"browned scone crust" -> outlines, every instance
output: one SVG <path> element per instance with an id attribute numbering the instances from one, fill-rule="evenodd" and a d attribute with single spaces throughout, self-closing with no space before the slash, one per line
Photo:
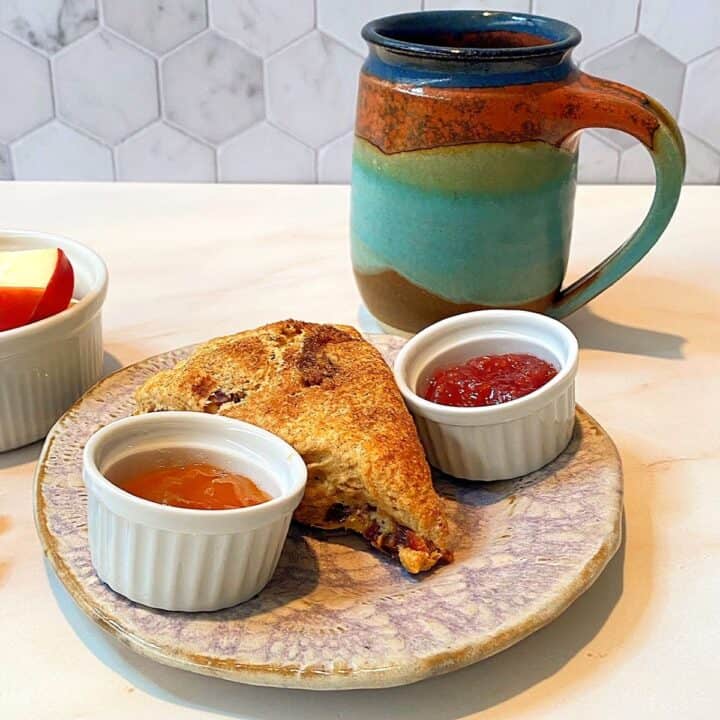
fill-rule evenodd
<path id="1" fill-rule="evenodd" d="M 308 481 L 305 496 L 294 517 L 301 523 L 329 529 L 345 527 L 362 533 L 375 547 L 396 554 L 409 572 L 428 570 L 440 560 L 450 561 L 449 531 L 442 504 L 433 487 L 429 469 L 413 423 L 389 369 L 379 352 L 362 338 L 354 328 L 287 320 L 207 342 L 173 369 L 160 372 L 145 383 L 136 393 L 138 412 L 185 410 L 217 413 L 248 421 L 279 435 L 299 451 L 308 466 Z"/>

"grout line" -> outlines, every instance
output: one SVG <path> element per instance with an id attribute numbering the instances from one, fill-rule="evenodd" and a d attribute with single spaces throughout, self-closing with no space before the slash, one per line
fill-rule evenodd
<path id="1" fill-rule="evenodd" d="M 173 129 L 182 133 L 191 139 L 213 148 L 215 148 L 227 141 L 218 141 L 220 142 L 211 141 L 197 134 L 193 131 L 180 125 L 175 121 L 166 117 L 160 120 Z"/>
<path id="2" fill-rule="evenodd" d="M 203 29 L 207 29 L 210 27 L 211 5 L 210 0 L 204 0 L 203 3 L 205 11 L 206 27 Z M 101 0 L 104 2 L 106 0 Z"/>
<path id="3" fill-rule="evenodd" d="M 622 156 L 622 151 L 614 152 L 615 158 L 615 167 L 611 182 L 615 184 L 619 183 L 620 176 Z"/>
<path id="4" fill-rule="evenodd" d="M 50 125 L 54 122 L 56 122 L 56 118 L 53 117 L 34 126 L 19 136 L 11 140 L 0 140 L 0 144 L 4 145 L 9 149 L 10 149 L 26 139 L 28 137 L 38 131 Z"/>
<path id="5" fill-rule="evenodd" d="M 165 114 L 164 89 L 164 84 L 163 80 L 164 74 L 162 70 L 161 62 L 159 58 L 155 58 L 154 61 L 155 65 L 157 98 L 158 114 L 158 118 L 162 121 Z"/>
<path id="6" fill-rule="evenodd" d="M 57 90 L 55 78 L 55 71 L 53 59 L 52 57 L 48 59 L 47 67 L 49 78 L 53 119 L 58 117 L 58 109 Z"/>
<path id="7" fill-rule="evenodd" d="M 266 117 L 264 121 L 269 125 L 275 129 L 282 132 L 287 135 L 296 139 L 298 139 L 289 134 L 287 130 L 274 121 Z M 306 146 L 309 147 L 311 146 Z"/>
<path id="8" fill-rule="evenodd" d="M 354 132 L 354 124 L 353 126 L 343 131 L 339 134 L 334 136 L 330 139 L 324 142 L 320 147 L 321 148 L 325 147 L 339 140 L 348 134 Z"/>
<path id="9" fill-rule="evenodd" d="M 683 61 L 677 58 L 679 62 L 683 62 L 687 66 L 694 64 L 698 61 L 705 59 L 708 56 L 720 51 L 720 45 L 717 45 L 695 57 L 694 57 L 689 60 Z M 665 51 L 669 53 L 668 49 Z"/>
<path id="10" fill-rule="evenodd" d="M 272 127 L 277 130 L 288 138 L 298 143 L 308 149 L 315 152 L 319 149 L 309 144 L 303 140 L 294 135 L 286 129 L 266 119 L 265 122 Z M 322 147 L 328 143 L 324 143 L 320 146 Z"/>
<path id="11" fill-rule="evenodd" d="M 678 104 L 678 109 L 677 114 L 674 119 L 679 123 L 679 120 L 682 113 L 684 102 L 687 86 L 688 68 L 686 64 L 683 64 L 683 71 L 681 87 L 680 96 Z"/>
<path id="12" fill-rule="evenodd" d="M 234 37 L 225 31 L 215 26 L 208 27 L 209 31 L 225 40 L 234 44 L 255 57 L 262 59 L 263 57 L 261 53 L 252 49 L 244 42 Z"/>
<path id="13" fill-rule="evenodd" d="M 59 122 L 74 130 L 80 134 L 107 147 L 112 147 L 110 142 L 93 133 L 93 132 L 79 126 L 73 121 L 61 115 L 55 119 Z"/>
<path id="14" fill-rule="evenodd" d="M 688 136 L 692 137 L 695 141 L 704 146 L 704 148 L 712 152 L 713 154 L 720 155 L 720 148 L 717 148 L 713 145 L 700 137 L 693 131 L 684 126 L 681 126 L 681 130 L 683 135 L 687 134 Z"/>
<path id="15" fill-rule="evenodd" d="M 219 157 L 219 147 L 217 146 L 212 148 L 213 154 L 213 165 L 214 183 L 218 183 L 221 182 L 220 176 Z"/>
<path id="16" fill-rule="evenodd" d="M 119 170 L 119 144 L 110 148 L 111 154 L 111 158 L 113 178 L 114 181 L 120 181 Z"/>
<path id="17" fill-rule="evenodd" d="M 638 0 L 635 23 L 635 32 L 637 33 L 639 32 L 641 16 L 642 8 L 642 0 Z"/>
<path id="18" fill-rule="evenodd" d="M 268 62 L 268 58 L 263 58 L 261 62 L 263 91 L 263 98 L 264 116 L 266 120 L 269 119 L 270 113 L 270 102 L 269 81 Z"/>
<path id="19" fill-rule="evenodd" d="M 166 125 L 171 129 L 181 134 L 186 138 L 192 141 L 202 145 L 212 150 L 219 148 L 225 141 L 216 144 L 204 139 L 192 135 L 182 127 L 178 126 L 172 126 L 164 120 L 160 120 L 159 123 Z"/>
<path id="20" fill-rule="evenodd" d="M 127 37 L 116 30 L 109 26 L 99 26 L 99 31 L 129 45 L 146 55 L 148 55 L 154 59 L 157 57 L 155 52 L 141 45 L 132 39 Z"/>
<path id="21" fill-rule="evenodd" d="M 8 180 L 15 180 L 15 173 L 13 153 L 9 143 L 4 145 L 6 152 L 6 157 L 8 173 L 9 176 Z"/>
<path id="22" fill-rule="evenodd" d="M 288 41 L 265 55 L 261 56 L 263 59 L 267 59 L 281 52 L 314 32 L 322 32 L 313 24 L 310 29 L 305 31 L 300 35 Z"/>
<path id="23" fill-rule="evenodd" d="M 118 142 L 113 145 L 113 148 L 117 148 L 122 145 L 131 140 L 143 134 L 153 125 L 162 121 L 155 120 L 148 124 L 147 124 L 135 130 L 127 136 Z"/>
<path id="24" fill-rule="evenodd" d="M 47 59 L 49 59 L 55 53 L 59 52 L 67 46 L 62 46 L 57 50 L 53 52 L 49 51 L 42 47 L 34 45 L 25 39 L 26 38 L 16 36 L 0 28 L 0 36 L 4 36 L 5 38 L 18 44 Z M 93 33 L 94 29 L 88 32 L 87 34 Z"/>
<path id="25" fill-rule="evenodd" d="M 627 149 L 622 146 L 600 132 L 598 131 L 607 130 L 613 130 L 613 128 L 594 127 L 596 128 L 587 128 L 583 131 L 591 133 L 593 137 L 617 152 L 621 154 Z M 616 131 L 620 133 L 624 131 Z"/>
<path id="26" fill-rule="evenodd" d="M 360 53 L 344 41 L 329 33 L 319 30 L 320 34 L 341 46 L 344 49 L 351 53 L 356 57 L 363 61 L 365 60 L 366 56 Z"/>
<path id="27" fill-rule="evenodd" d="M 4 141 L 0 139 L 0 143 L 10 146 L 24 139 L 30 135 L 49 125 L 57 120 L 56 116 L 51 116 L 50 118 L 41 121 L 35 124 L 18 136 L 11 140 Z"/>
<path id="28" fill-rule="evenodd" d="M 62 57 L 69 52 L 71 48 L 86 42 L 95 36 L 101 34 L 103 27 L 99 24 L 87 33 L 71 43 L 61 47 L 50 56 L 51 63 L 55 63 Z"/>
<path id="29" fill-rule="evenodd" d="M 598 57 L 605 54 L 609 51 L 613 50 L 637 35 L 634 31 L 628 34 L 608 45 L 602 47 L 596 50 L 582 59 L 579 64 L 582 69 L 589 61 L 593 61 Z"/>
<path id="30" fill-rule="evenodd" d="M 194 41 L 211 33 L 213 31 L 207 26 L 198 32 L 184 39 L 167 50 L 155 54 L 153 51 L 153 55 L 160 61 L 164 61 L 170 56 L 181 50 Z"/>
<path id="31" fill-rule="evenodd" d="M 286 44 L 270 53 L 263 59 L 268 60 L 273 59 L 277 55 L 297 45 L 302 41 L 313 34 L 316 33 L 324 34 L 322 31 L 315 27 L 297 38 L 295 38 Z"/>

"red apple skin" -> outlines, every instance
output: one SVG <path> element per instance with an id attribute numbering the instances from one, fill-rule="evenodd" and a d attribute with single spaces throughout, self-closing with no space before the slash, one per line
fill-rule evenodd
<path id="1" fill-rule="evenodd" d="M 0 331 L 8 330 L 28 324 L 35 310 L 45 291 L 45 288 L 5 287 L 0 287 Z"/>
<path id="2" fill-rule="evenodd" d="M 68 258 L 62 250 L 58 249 L 58 259 L 52 276 L 30 318 L 29 322 L 34 322 L 54 315 L 67 309 L 71 301 L 74 289 L 74 270 Z"/>

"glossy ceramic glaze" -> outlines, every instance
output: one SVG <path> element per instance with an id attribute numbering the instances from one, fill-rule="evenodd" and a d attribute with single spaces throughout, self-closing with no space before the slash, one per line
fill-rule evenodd
<path id="1" fill-rule="evenodd" d="M 128 601 L 98 580 L 91 563 L 85 507 L 87 499 L 81 475 L 83 446 L 97 428 L 134 411 L 133 393 L 149 376 L 189 356 L 190 347 L 143 361 L 101 381 L 62 418 L 52 431 L 37 466 L 34 515 L 47 558 L 70 594 L 89 617 L 123 643 L 147 657 L 186 670 L 252 684 L 311 689 L 375 688 L 409 683 L 468 665 L 510 646 L 555 618 L 596 579 L 619 545 L 622 507 L 622 475 L 618 456 L 611 440 L 594 420 L 580 410 L 572 443 L 557 461 L 542 470 L 517 480 L 488 484 L 453 482 L 439 475 L 435 482 L 457 531 L 458 545 L 454 563 L 412 578 L 396 562 L 371 550 L 360 537 L 292 527 L 272 580 L 260 594 L 246 603 L 210 614 L 158 612 Z M 402 343 L 396 337 L 369 337 L 391 362 Z"/>
<path id="2" fill-rule="evenodd" d="M 362 30 L 370 52 L 361 72 L 352 178 L 352 258 L 358 285 L 369 310 L 384 324 L 410 333 L 451 314 L 489 307 L 512 307 L 542 311 L 557 316 L 569 314 L 621 277 L 651 248 L 667 225 L 677 202 L 684 172 L 684 151 L 679 130 L 664 108 L 641 92 L 580 73 L 572 59 L 572 48 L 580 41 L 579 31 L 566 23 L 530 15 L 465 11 L 404 14 L 374 21 Z M 619 251 L 567 290 L 561 290 L 568 259 L 576 180 L 579 131 L 599 126 L 628 131 L 651 151 L 658 175 L 656 198 L 644 224 Z"/>

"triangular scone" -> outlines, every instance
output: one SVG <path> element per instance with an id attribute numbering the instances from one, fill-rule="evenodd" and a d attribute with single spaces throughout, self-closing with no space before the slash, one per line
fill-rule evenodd
<path id="1" fill-rule="evenodd" d="M 294 515 L 299 522 L 326 529 L 347 528 L 362 534 L 374 547 L 398 556 L 403 566 L 414 574 L 431 568 L 440 560 L 451 561 L 448 525 L 441 502 L 432 485 L 430 471 L 413 423 L 384 358 L 353 328 L 288 320 L 211 341 L 197 348 L 190 358 L 148 380 L 136 393 L 138 412 L 185 410 L 218 413 L 253 423 L 282 437 L 300 452 L 308 467 L 308 481 L 304 499 Z"/>

